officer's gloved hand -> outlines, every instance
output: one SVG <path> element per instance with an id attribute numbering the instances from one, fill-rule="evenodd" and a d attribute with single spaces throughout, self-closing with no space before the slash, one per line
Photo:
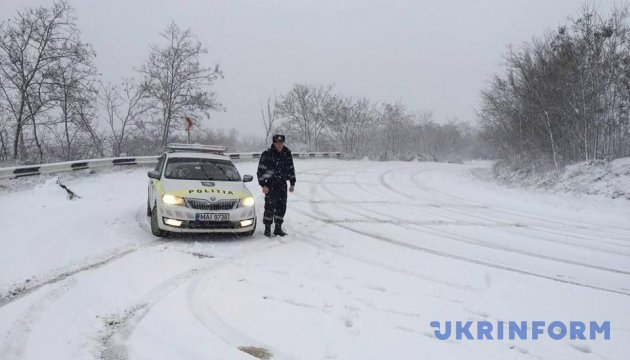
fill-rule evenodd
<path id="1" fill-rule="evenodd" d="M 262 191 L 265 195 L 266 194 L 269 192 L 269 187 L 265 186 L 262 187 Z"/>
<path id="2" fill-rule="evenodd" d="M 294 192 L 294 187 L 292 184 L 289 189 L 289 190 L 291 193 Z"/>

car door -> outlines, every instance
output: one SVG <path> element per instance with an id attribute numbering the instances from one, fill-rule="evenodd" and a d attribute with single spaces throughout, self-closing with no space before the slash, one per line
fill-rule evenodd
<path id="1" fill-rule="evenodd" d="M 152 206 L 156 201 L 156 196 L 157 196 L 155 187 L 153 179 L 149 179 L 149 192 L 148 190 L 149 204 Z M 160 179 L 161 178 L 163 171 L 164 166 L 166 159 L 166 154 L 163 154 L 158 160 L 158 162 L 155 169 L 153 170 L 157 171 L 160 175 Z"/>

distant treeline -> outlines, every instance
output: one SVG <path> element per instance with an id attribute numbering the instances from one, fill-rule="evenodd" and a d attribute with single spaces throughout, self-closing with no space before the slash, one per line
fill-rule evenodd
<path id="1" fill-rule="evenodd" d="M 365 98 L 356 98 L 337 93 L 332 85 L 326 86 L 300 83 L 294 85 L 291 90 L 275 99 L 269 99 L 262 113 L 268 139 L 271 132 L 278 131 L 288 134 L 299 149 L 311 151 L 334 149 L 344 152 L 348 157 L 359 158 L 367 157 L 377 160 L 422 160 L 445 161 L 466 159 L 472 157 L 488 157 L 489 151 L 479 142 L 479 133 L 469 125 L 452 120 L 447 122 L 436 122 L 431 112 L 427 111 L 419 113 L 410 112 L 403 103 L 378 103 Z"/>

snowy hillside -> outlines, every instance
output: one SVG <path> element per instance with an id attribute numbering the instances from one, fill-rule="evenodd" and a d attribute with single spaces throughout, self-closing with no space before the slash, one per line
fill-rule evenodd
<path id="1" fill-rule="evenodd" d="M 494 168 L 498 181 L 505 184 L 520 185 L 534 189 L 544 189 L 556 192 L 566 192 L 576 194 L 596 195 L 616 199 L 625 199 L 630 200 L 630 158 L 620 158 L 610 162 L 596 161 L 582 162 L 568 166 L 563 170 L 558 178 L 553 170 L 543 174 L 539 174 L 507 168 L 500 165 Z"/>
<path id="2" fill-rule="evenodd" d="M 624 202 L 599 198 L 577 198 L 505 188 L 480 179 L 479 174 L 490 172 L 491 163 L 442 164 L 438 163 L 296 160 L 297 186 L 289 198 L 286 226 L 289 237 L 266 239 L 259 229 L 253 238 L 179 236 L 160 239 L 151 236 L 145 212 L 147 189 L 146 169 L 134 168 L 83 176 L 60 176 L 82 198 L 70 201 L 56 184 L 38 179 L 0 192 L 0 359 L 16 359 L 280 359 L 627 359 L 630 333 L 630 207 Z M 611 321 L 611 340 L 575 340 L 437 340 L 430 321 Z M 262 195 L 254 182 L 247 185 L 256 196 L 258 217 L 262 216 Z M 237 163 L 242 175 L 255 173 L 256 162 Z"/>

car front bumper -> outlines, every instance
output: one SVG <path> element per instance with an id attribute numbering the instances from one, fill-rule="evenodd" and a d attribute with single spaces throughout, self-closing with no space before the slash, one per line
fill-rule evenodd
<path id="1" fill-rule="evenodd" d="M 162 205 L 157 208 L 158 212 L 158 225 L 160 229 L 171 232 L 190 233 L 238 233 L 251 231 L 255 228 L 256 222 L 255 207 L 245 208 L 238 208 L 225 211 L 207 211 L 192 209 L 180 206 L 176 206 Z M 229 214 L 229 221 L 197 221 L 196 218 L 197 213 L 212 213 Z M 182 222 L 180 226 L 172 226 L 164 223 L 165 219 L 169 219 L 178 220 Z M 253 220 L 252 224 L 247 226 L 242 226 L 240 222 L 245 220 Z"/>

